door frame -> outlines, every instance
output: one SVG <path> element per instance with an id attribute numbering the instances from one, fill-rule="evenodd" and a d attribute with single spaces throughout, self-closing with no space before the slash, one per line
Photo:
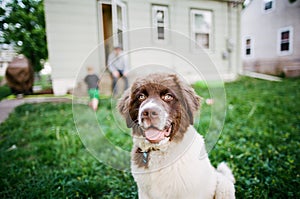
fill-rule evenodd
<path id="1" fill-rule="evenodd" d="M 99 40 L 99 44 L 104 43 L 105 39 L 104 38 L 104 33 L 103 14 L 102 15 L 103 6 L 101 5 L 106 4 L 111 5 L 112 13 L 112 34 L 113 44 L 112 48 L 115 46 L 122 46 L 125 52 L 128 48 L 128 41 L 127 34 L 123 33 L 127 31 L 127 5 L 123 2 L 119 0 L 100 0 L 97 2 L 98 12 L 98 22 L 99 26 L 98 30 Z M 106 54 L 105 49 L 105 44 L 103 49 L 100 49 L 100 54 L 101 58 L 106 58 L 104 59 L 105 60 L 101 59 L 101 64 L 105 65 L 107 60 L 106 59 L 108 55 Z M 119 39 L 118 34 L 118 30 L 121 30 L 122 34 L 123 41 L 121 45 Z M 121 9 L 121 20 L 122 20 L 119 24 L 118 17 L 118 5 Z"/>

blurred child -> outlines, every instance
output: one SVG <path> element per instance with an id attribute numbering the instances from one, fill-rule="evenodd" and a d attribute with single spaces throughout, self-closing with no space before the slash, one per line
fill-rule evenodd
<path id="1" fill-rule="evenodd" d="M 89 106 L 95 111 L 97 110 L 99 102 L 99 93 L 98 84 L 100 79 L 98 77 L 94 72 L 94 69 L 91 67 L 87 67 L 87 70 L 88 74 L 85 78 L 84 80 L 88 87 L 88 92 L 90 99 Z"/>

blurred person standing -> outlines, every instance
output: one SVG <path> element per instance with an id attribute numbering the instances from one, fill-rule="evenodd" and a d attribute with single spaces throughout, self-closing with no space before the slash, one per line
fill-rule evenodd
<path id="1" fill-rule="evenodd" d="M 99 100 L 100 99 L 98 85 L 100 79 L 99 78 L 94 72 L 94 69 L 91 67 L 87 67 L 87 71 L 88 73 L 84 80 L 88 87 L 88 92 L 90 99 L 89 105 L 95 112 L 98 108 Z"/>
<path id="2" fill-rule="evenodd" d="M 125 86 L 124 90 L 126 90 L 128 87 L 128 80 L 127 76 L 129 69 L 127 56 L 124 54 L 122 49 L 120 46 L 116 46 L 110 54 L 109 53 L 108 60 L 108 68 L 112 75 L 113 81 L 112 87 L 113 95 L 114 96 L 117 94 L 118 90 L 116 86 L 117 82 L 120 78 L 123 78 Z"/>

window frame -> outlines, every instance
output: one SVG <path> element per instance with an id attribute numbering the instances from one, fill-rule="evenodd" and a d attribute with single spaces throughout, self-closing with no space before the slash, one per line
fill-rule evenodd
<path id="1" fill-rule="evenodd" d="M 254 56 L 254 41 L 253 37 L 249 36 L 245 36 L 243 39 L 243 56 L 246 58 L 250 58 Z M 251 40 L 250 41 L 249 47 L 248 48 L 247 41 L 247 40 Z M 250 49 L 250 54 L 247 54 L 247 49 Z"/>
<path id="2" fill-rule="evenodd" d="M 197 50 L 202 49 L 206 51 L 212 51 L 213 49 L 213 37 L 214 29 L 213 31 L 214 23 L 214 15 L 213 10 L 198 8 L 191 8 L 190 11 L 190 35 L 192 39 L 193 42 L 192 47 L 193 50 Z M 199 29 L 197 30 L 195 22 L 195 16 L 198 14 L 202 14 L 206 12 L 209 12 L 211 16 L 210 23 L 211 21 L 210 28 L 208 34 L 208 48 L 201 46 L 197 43 L 196 36 L 197 32 L 199 34 L 206 34 Z"/>
<path id="3" fill-rule="evenodd" d="M 291 26 L 287 26 L 289 27 L 285 27 L 278 29 L 277 36 L 277 51 L 278 55 L 282 56 L 291 55 L 293 52 L 293 27 Z M 287 32 L 288 31 L 289 33 L 289 39 L 288 37 L 289 48 L 286 52 L 286 50 L 282 51 L 281 49 L 281 45 L 283 42 L 283 38 L 282 40 L 281 36 L 283 32 Z"/>
<path id="4" fill-rule="evenodd" d="M 153 37 L 154 41 L 159 42 L 167 42 L 169 38 L 168 32 L 169 26 L 169 9 L 168 5 L 162 5 L 152 4 L 151 8 L 152 12 L 151 11 L 151 16 L 153 31 Z M 158 22 L 157 18 L 156 16 L 158 11 L 162 11 L 164 14 L 163 18 L 163 22 Z M 158 28 L 163 28 L 163 39 L 160 39 L 159 37 L 159 33 Z"/>
<path id="5" fill-rule="evenodd" d="M 120 46 L 124 49 L 127 49 L 128 44 L 127 43 L 127 38 L 124 38 L 124 32 L 128 31 L 127 30 L 127 5 L 119 0 L 113 0 L 111 1 L 112 11 L 112 17 L 113 35 L 119 35 L 113 37 L 113 42 L 114 46 Z M 118 12 L 118 6 L 121 10 L 120 9 L 121 13 Z M 121 15 L 121 16 L 119 15 L 120 13 Z"/>
<path id="6" fill-rule="evenodd" d="M 262 12 L 266 14 L 270 13 L 274 11 L 276 7 L 276 1 L 274 0 L 262 0 Z M 266 4 L 270 2 L 272 2 L 272 7 L 271 8 L 266 10 L 265 7 L 266 9 Z"/>

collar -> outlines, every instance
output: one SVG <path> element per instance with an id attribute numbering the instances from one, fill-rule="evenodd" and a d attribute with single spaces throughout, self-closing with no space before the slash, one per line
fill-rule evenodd
<path id="1" fill-rule="evenodd" d="M 149 159 L 149 155 L 151 151 L 158 151 L 158 149 L 149 148 L 147 151 L 143 151 L 141 148 L 137 148 L 136 153 L 142 153 L 142 157 L 143 159 L 142 160 L 144 164 L 147 164 Z"/>

